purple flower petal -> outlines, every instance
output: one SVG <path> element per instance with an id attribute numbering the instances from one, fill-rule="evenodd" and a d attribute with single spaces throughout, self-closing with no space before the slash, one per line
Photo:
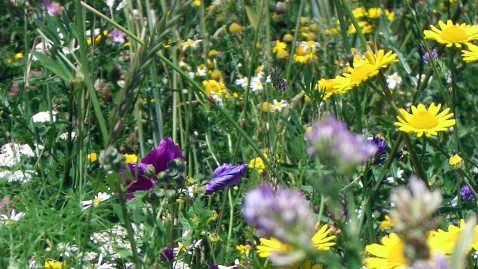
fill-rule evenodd
<path id="1" fill-rule="evenodd" d="M 238 183 L 242 178 L 244 174 L 247 169 L 247 164 L 243 164 L 231 166 L 227 164 L 223 164 L 223 165 L 219 167 L 215 170 L 213 174 L 213 178 L 204 185 L 206 190 L 206 194 L 209 194 L 223 188 L 228 186 L 232 186 Z"/>
<path id="2" fill-rule="evenodd" d="M 141 160 L 142 163 L 147 164 L 152 164 L 155 170 L 156 175 L 157 174 L 163 171 L 167 170 L 167 164 L 171 161 L 175 159 L 184 159 L 183 155 L 181 154 L 180 149 L 177 145 L 175 145 L 171 138 L 167 137 L 162 139 L 157 149 L 149 151 L 147 155 Z"/>

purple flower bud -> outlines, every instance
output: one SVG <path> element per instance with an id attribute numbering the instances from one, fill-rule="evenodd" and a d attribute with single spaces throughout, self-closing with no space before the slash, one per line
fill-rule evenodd
<path id="1" fill-rule="evenodd" d="M 60 16 L 62 12 L 62 6 L 55 2 L 51 2 L 50 0 L 44 0 L 43 2 L 43 6 L 44 6 L 47 12 L 50 16 Z"/>
<path id="2" fill-rule="evenodd" d="M 228 186 L 232 186 L 238 183 L 242 178 L 247 169 L 247 164 L 242 164 L 231 166 L 227 164 L 223 164 L 223 165 L 215 169 L 213 174 L 213 178 L 204 185 L 206 190 L 206 194 L 210 194 L 218 190 Z"/>
<path id="3" fill-rule="evenodd" d="M 174 254 L 172 249 L 168 247 L 166 247 L 162 249 L 159 256 L 160 261 L 165 262 L 169 262 L 173 261 L 174 257 Z"/>
<path id="4" fill-rule="evenodd" d="M 348 172 L 356 166 L 365 162 L 377 152 L 377 146 L 366 142 L 363 136 L 350 132 L 345 123 L 337 120 L 333 116 L 329 116 L 311 125 L 312 129 L 306 133 L 305 138 L 310 146 L 307 149 L 308 154 L 312 156 L 318 156 L 321 162 L 330 166 L 337 167 L 343 172 Z"/>
<path id="5" fill-rule="evenodd" d="M 430 57 L 428 52 L 426 52 L 423 56 L 422 58 L 423 62 L 428 63 L 429 57 Z M 431 54 L 434 60 L 435 59 L 438 57 L 437 52 L 435 49 L 430 49 Z"/>
<path id="6" fill-rule="evenodd" d="M 273 237 L 285 243 L 293 246 L 297 246 L 299 242 L 303 244 L 307 244 L 314 233 L 314 229 L 315 223 L 312 211 L 308 206 L 304 196 L 298 192 L 287 188 L 280 188 L 275 192 L 270 185 L 262 185 L 251 190 L 247 193 L 244 199 L 243 214 L 245 219 L 250 223 L 257 228 L 261 237 Z"/>
<path id="7" fill-rule="evenodd" d="M 383 138 L 381 134 L 380 135 L 376 135 L 367 139 L 368 143 L 369 143 L 376 146 L 377 147 L 377 151 L 375 154 L 374 159 L 374 163 L 372 164 L 377 165 L 382 164 L 385 160 L 387 152 L 387 142 Z"/>
<path id="8" fill-rule="evenodd" d="M 473 201 L 474 199 L 473 195 L 470 190 L 468 186 L 467 185 L 463 185 L 460 190 L 460 194 L 461 198 L 465 201 Z"/>
<path id="9" fill-rule="evenodd" d="M 133 178 L 125 177 L 124 168 L 120 173 L 121 177 L 125 178 L 125 185 L 127 188 L 125 192 L 125 199 L 131 199 L 135 196 L 132 193 L 139 190 L 144 191 L 151 189 L 157 180 L 156 176 L 151 176 L 147 165 L 153 166 L 155 175 L 163 171 L 167 170 L 167 164 L 175 159 L 184 159 L 180 151 L 179 147 L 175 145 L 171 138 L 167 137 L 160 141 L 158 148 L 150 151 L 147 154 L 139 163 L 128 163 L 128 167 Z"/>

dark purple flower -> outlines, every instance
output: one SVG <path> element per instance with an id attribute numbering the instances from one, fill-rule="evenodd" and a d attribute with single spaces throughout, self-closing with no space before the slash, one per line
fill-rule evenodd
<path id="1" fill-rule="evenodd" d="M 242 178 L 244 174 L 247 169 L 247 164 L 241 164 L 232 166 L 224 163 L 223 165 L 215 169 L 213 174 L 213 178 L 204 185 L 206 190 L 206 194 L 210 194 L 216 191 L 225 187 L 232 186 L 238 183 Z"/>
<path id="2" fill-rule="evenodd" d="M 387 143 L 381 134 L 377 135 L 372 136 L 374 137 L 370 137 L 366 140 L 371 144 L 377 146 L 377 151 L 375 154 L 374 159 L 374 163 L 372 164 L 377 165 L 382 164 L 385 160 L 387 152 Z"/>
<path id="3" fill-rule="evenodd" d="M 423 62 L 428 63 L 429 57 L 430 57 L 428 52 L 426 52 L 423 56 L 422 58 Z M 435 59 L 438 57 L 437 52 L 435 49 L 430 49 L 431 54 L 434 60 Z"/>
<path id="4" fill-rule="evenodd" d="M 460 194 L 461 198 L 465 201 L 473 201 L 474 199 L 473 195 L 470 190 L 468 186 L 467 185 L 463 185 L 460 190 Z"/>
<path id="5" fill-rule="evenodd" d="M 277 86 L 277 89 L 280 90 L 286 90 L 287 88 L 287 82 L 283 79 L 281 79 Z"/>
<path id="6" fill-rule="evenodd" d="M 306 152 L 310 155 L 319 157 L 320 161 L 333 167 L 337 167 L 343 172 L 349 172 L 356 166 L 364 163 L 377 152 L 377 146 L 366 142 L 363 136 L 349 131 L 346 124 L 338 120 L 331 116 L 328 116 L 312 125 L 312 129 L 306 133 L 305 138 L 309 145 Z"/>
<path id="7" fill-rule="evenodd" d="M 44 6 L 47 12 L 50 16 L 60 16 L 62 12 L 62 6 L 55 2 L 51 2 L 50 0 L 44 0 L 43 3 Z"/>
<path id="8" fill-rule="evenodd" d="M 165 262 L 169 262 L 173 261 L 174 257 L 174 254 L 172 249 L 168 247 L 166 247 L 162 249 L 159 256 L 160 261 Z"/>
<path id="9" fill-rule="evenodd" d="M 243 215 L 246 221 L 247 221 L 257 228 L 261 237 L 274 237 L 286 244 L 295 245 L 299 242 L 303 244 L 307 244 L 314 233 L 315 222 L 312 211 L 310 209 L 304 196 L 297 191 L 283 187 L 276 191 L 269 185 L 265 184 L 254 188 L 245 195 L 243 209 Z"/>
<path id="10" fill-rule="evenodd" d="M 130 199 L 134 197 L 133 193 L 138 190 L 145 191 L 152 188 L 157 180 L 156 176 L 150 176 L 148 172 L 155 175 L 163 171 L 167 170 L 167 164 L 174 159 L 184 159 L 178 146 L 174 144 L 171 138 L 168 137 L 161 140 L 157 148 L 148 152 L 146 156 L 142 158 L 140 162 L 136 163 L 127 163 L 128 167 L 133 178 L 126 177 L 125 181 L 125 185 L 127 188 L 125 192 L 125 198 Z M 151 165 L 154 171 L 148 171 L 148 165 Z M 122 177 L 125 177 L 124 170 L 119 172 Z"/>
<path id="11" fill-rule="evenodd" d="M 114 28 L 110 33 L 109 35 L 112 39 L 113 42 L 120 43 L 125 43 L 125 38 L 126 34 L 119 30 L 120 29 Z"/>

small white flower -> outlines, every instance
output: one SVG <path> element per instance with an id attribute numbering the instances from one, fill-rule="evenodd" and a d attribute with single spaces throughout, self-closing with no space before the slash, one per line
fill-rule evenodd
<path id="1" fill-rule="evenodd" d="M 201 39 L 197 40 L 195 40 L 189 39 L 181 43 L 181 47 L 183 51 L 184 51 L 191 47 L 192 49 L 196 49 L 202 41 Z"/>
<path id="2" fill-rule="evenodd" d="M 79 251 L 78 250 L 78 247 L 75 245 L 71 245 L 71 247 L 69 243 L 65 243 L 61 242 L 55 246 L 56 251 L 60 252 L 60 256 L 63 257 L 70 257 L 70 253 Z M 47 247 L 44 251 L 49 252 L 53 249 L 51 247 Z"/>
<path id="3" fill-rule="evenodd" d="M 275 98 L 272 105 L 273 109 L 273 110 L 278 111 L 282 111 L 282 109 L 287 107 L 289 105 L 285 100 L 277 101 Z"/>
<path id="4" fill-rule="evenodd" d="M 2 223 L 6 225 L 9 225 L 14 223 L 22 218 L 25 214 L 25 213 L 18 212 L 20 213 L 16 213 L 14 209 L 13 209 L 10 214 L 10 216 L 3 214 L 0 215 L 0 223 Z"/>
<path id="5" fill-rule="evenodd" d="M 96 206 L 100 203 L 105 201 L 112 197 L 108 194 L 103 192 L 99 192 L 95 197 L 93 200 L 89 200 L 83 201 L 80 202 L 84 210 L 92 206 Z"/>
<path id="6" fill-rule="evenodd" d="M 50 119 L 50 112 L 48 111 L 43 111 L 45 112 L 40 112 L 32 116 L 32 121 L 35 123 L 51 122 L 55 122 L 56 120 L 56 116 L 57 112 L 53 111 L 52 111 L 51 115 L 52 117 Z"/>
<path id="7" fill-rule="evenodd" d="M 34 157 L 35 155 L 33 151 L 29 145 L 28 144 L 20 145 L 22 144 L 11 143 L 7 143 L 0 148 L 0 166 L 6 166 L 10 167 L 14 166 L 19 163 L 21 159 L 20 158 L 21 156 Z"/>
<path id="8" fill-rule="evenodd" d="M 68 138 L 68 132 L 66 132 L 61 134 L 60 133 L 59 139 L 63 140 L 67 140 Z M 76 138 L 76 134 L 75 132 L 71 132 L 71 139 L 72 139 Z"/>
<path id="9" fill-rule="evenodd" d="M 201 77 L 205 77 L 207 74 L 207 68 L 205 67 L 202 68 L 198 67 L 197 70 L 197 75 Z"/>
<path id="10" fill-rule="evenodd" d="M 257 77 L 252 78 L 250 88 L 251 86 L 251 90 L 254 92 L 263 90 L 263 83 L 260 77 L 256 76 Z"/>
<path id="11" fill-rule="evenodd" d="M 399 76 L 397 72 L 396 72 L 387 77 L 386 79 L 389 89 L 395 89 L 397 85 L 399 86 L 402 82 L 402 80 L 400 76 Z"/>
<path id="12" fill-rule="evenodd" d="M 0 171 L 0 178 L 5 178 L 10 183 L 15 182 L 19 182 L 23 184 L 26 183 L 31 180 L 32 176 L 34 173 L 35 172 L 30 170 L 22 171 L 17 171 L 13 172 L 6 170 L 4 171 Z"/>
<path id="13" fill-rule="evenodd" d="M 248 87 L 248 78 L 246 77 L 242 77 L 244 78 L 237 79 L 235 80 L 235 84 L 245 89 Z"/>

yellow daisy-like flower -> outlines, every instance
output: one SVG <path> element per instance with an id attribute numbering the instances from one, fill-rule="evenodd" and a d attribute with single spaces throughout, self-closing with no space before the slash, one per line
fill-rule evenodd
<path id="1" fill-rule="evenodd" d="M 435 26 L 431 25 L 431 30 L 424 30 L 424 34 L 426 39 L 434 40 L 449 47 L 453 46 L 460 47 L 464 44 L 469 44 L 473 40 L 478 40 L 478 25 L 457 24 L 453 24 L 453 23 L 450 19 L 445 23 L 441 21 L 438 22 L 441 29 L 436 28 Z"/>
<path id="2" fill-rule="evenodd" d="M 359 25 L 363 34 L 368 34 L 373 32 L 373 26 L 371 25 L 366 21 L 358 21 L 358 25 Z M 352 24 L 350 24 L 348 28 L 347 33 L 351 34 L 355 34 L 357 32 L 355 26 Z"/>
<path id="3" fill-rule="evenodd" d="M 464 227 L 464 222 L 463 218 L 460 222 L 460 227 L 455 226 L 450 224 L 447 231 L 440 229 L 430 232 L 427 240 L 427 244 L 430 248 L 431 252 L 439 251 L 443 254 L 449 254 L 453 252 L 455 245 L 459 238 Z"/>
<path id="4" fill-rule="evenodd" d="M 381 244 L 373 244 L 365 246 L 365 251 L 376 257 L 368 257 L 364 259 L 364 263 L 367 268 L 372 269 L 381 269 L 386 268 L 388 269 L 401 268 L 409 264 L 409 261 L 405 257 L 403 253 L 404 251 L 404 244 L 397 234 L 392 233 L 388 236 L 386 236 L 381 239 Z"/>
<path id="5" fill-rule="evenodd" d="M 322 79 L 317 82 L 316 89 L 317 89 L 323 92 L 323 100 L 324 100 L 328 99 L 331 95 L 335 93 L 334 84 L 335 86 L 336 82 L 335 79 Z"/>
<path id="6" fill-rule="evenodd" d="M 297 46 L 293 57 L 293 61 L 298 63 L 305 64 L 310 61 L 316 59 L 317 59 L 317 57 L 315 53 L 318 48 L 318 43 L 313 41 L 308 41 L 306 42 L 302 42 Z"/>
<path id="7" fill-rule="evenodd" d="M 206 80 L 202 82 L 202 84 L 204 89 L 208 94 L 209 95 L 213 94 L 213 93 L 218 96 L 223 96 L 226 92 L 225 84 L 221 81 L 219 82 L 215 80 Z"/>
<path id="8" fill-rule="evenodd" d="M 367 11 L 367 17 L 371 19 L 376 19 L 380 18 L 381 14 L 381 8 L 377 7 L 373 8 L 369 8 Z M 385 10 L 385 15 L 388 21 L 393 20 L 393 19 L 395 15 L 394 13 L 389 11 L 390 10 Z"/>
<path id="9" fill-rule="evenodd" d="M 268 258 L 273 252 L 285 253 L 289 252 L 294 251 L 294 247 L 283 243 L 277 239 L 273 238 L 270 239 L 260 238 L 260 243 L 257 247 L 256 251 L 260 257 Z M 314 235 L 311 239 L 311 242 L 316 249 L 320 251 L 324 251 L 328 250 L 336 244 L 332 241 L 337 237 L 334 235 L 330 236 L 331 229 L 328 229 L 328 225 L 323 225 Z"/>
<path id="10" fill-rule="evenodd" d="M 470 43 L 468 46 L 469 51 L 465 50 L 462 50 L 462 53 L 463 61 L 468 62 L 473 62 L 478 61 L 478 46 L 474 45 Z"/>
<path id="11" fill-rule="evenodd" d="M 420 137 L 424 134 L 427 136 L 433 135 L 437 135 L 437 132 L 447 130 L 448 127 L 455 125 L 456 121 L 452 118 L 454 114 L 449 112 L 449 107 L 440 113 L 438 113 L 441 107 L 441 104 L 436 105 L 432 102 L 430 106 L 427 110 L 423 104 L 418 104 L 418 107 L 412 106 L 411 108 L 412 112 L 411 114 L 407 112 L 403 109 L 400 109 L 401 116 L 397 116 L 398 122 L 394 122 L 396 126 L 400 127 L 399 130 L 409 133 L 416 132 L 418 137 Z"/>
<path id="12" fill-rule="evenodd" d="M 335 80 L 336 84 L 333 86 L 337 93 L 343 93 L 362 83 L 372 77 L 378 74 L 378 71 L 382 68 L 386 67 L 387 64 L 399 61 L 395 58 L 398 56 L 390 51 L 386 53 L 382 50 L 380 50 L 375 54 L 373 54 L 369 51 L 365 53 L 365 59 L 360 59 L 354 58 L 353 68 L 349 67 L 347 71 L 343 74 L 336 77 Z"/>

